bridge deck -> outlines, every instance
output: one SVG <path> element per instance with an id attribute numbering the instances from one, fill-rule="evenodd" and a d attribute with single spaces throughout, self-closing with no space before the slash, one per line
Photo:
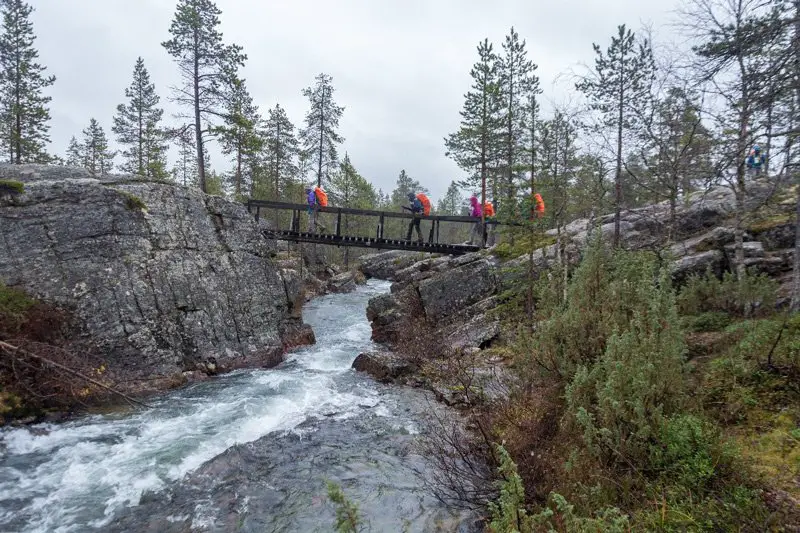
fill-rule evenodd
<path id="1" fill-rule="evenodd" d="M 300 242 L 341 246 L 363 247 L 377 249 L 418 251 L 432 253 L 438 253 L 454 255 L 462 255 L 480 250 L 479 246 L 459 244 L 430 243 L 393 239 L 350 236 L 339 236 L 332 234 L 322 234 L 306 232 L 300 232 L 289 230 L 264 230 L 265 235 L 271 238 L 293 242 Z"/>

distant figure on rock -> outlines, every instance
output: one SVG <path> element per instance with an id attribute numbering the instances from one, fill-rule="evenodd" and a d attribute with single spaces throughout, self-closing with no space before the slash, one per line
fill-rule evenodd
<path id="1" fill-rule="evenodd" d="M 760 146 L 756 144 L 753 147 L 750 153 L 746 159 L 746 163 L 747 167 L 751 173 L 755 174 L 759 174 L 766 163 L 766 155 L 761 152 Z"/>
<path id="2" fill-rule="evenodd" d="M 538 193 L 534 193 L 532 196 L 531 219 L 537 218 L 543 218 L 545 213 L 545 205 L 542 196 Z"/>
<path id="3" fill-rule="evenodd" d="M 476 237 L 478 237 L 477 241 L 483 245 L 483 228 L 481 219 L 482 215 L 482 211 L 479 199 L 474 193 L 470 198 L 470 217 L 476 218 L 478 219 L 473 226 L 470 235 L 469 244 L 474 245 L 476 241 Z"/>
<path id="4" fill-rule="evenodd" d="M 325 226 L 318 222 L 319 207 L 327 207 L 328 201 L 327 195 L 323 189 L 317 186 L 308 185 L 305 190 L 307 197 L 309 220 L 309 232 L 315 232 L 317 224 L 325 230 Z"/>

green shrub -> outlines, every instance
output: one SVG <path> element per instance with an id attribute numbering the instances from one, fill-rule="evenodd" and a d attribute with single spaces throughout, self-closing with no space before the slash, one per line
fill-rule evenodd
<path id="1" fill-rule="evenodd" d="M 498 471 L 500 478 L 498 482 L 499 495 L 497 500 L 489 503 L 490 518 L 489 531 L 493 533 L 531 533 L 539 531 L 559 531 L 581 533 L 622 533 L 630 529 L 628 518 L 616 508 L 610 507 L 603 508 L 594 518 L 581 517 L 575 511 L 575 507 L 559 494 L 551 493 L 544 509 L 535 514 L 528 514 L 525 508 L 525 494 L 521 479 L 517 470 L 517 466 L 503 446 L 495 446 L 500 460 Z"/>
<path id="2" fill-rule="evenodd" d="M 626 291 L 637 295 L 635 299 L 640 304 L 626 329 L 619 328 L 611 337 L 601 358 L 594 364 L 581 367 L 566 389 L 568 414 L 581 430 L 586 450 L 603 463 L 625 468 L 644 467 L 648 462 L 649 445 L 661 432 L 664 418 L 676 412 L 683 405 L 685 385 L 684 358 L 687 349 L 674 301 L 674 294 L 665 270 L 657 282 L 650 276 L 636 276 L 634 271 L 625 268 L 629 276 L 623 279 L 622 285 L 634 284 L 639 287 L 625 287 Z M 652 265 L 641 264 L 640 269 L 652 273 Z"/>
<path id="3" fill-rule="evenodd" d="M 732 318 L 730 314 L 720 311 L 710 311 L 694 315 L 685 316 L 681 321 L 685 329 L 692 332 L 713 332 L 722 331 L 731 324 Z"/>
<path id="4" fill-rule="evenodd" d="M 17 332 L 19 328 L 25 320 L 25 313 L 36 303 L 23 292 L 17 289 L 8 287 L 0 280 L 0 337 L 3 334 L 12 334 Z"/>
<path id="5" fill-rule="evenodd" d="M 133 211 L 138 210 L 146 210 L 146 205 L 142 199 L 137 196 L 132 194 L 125 191 L 120 191 L 125 198 L 125 207 L 129 210 Z"/>
<path id="6" fill-rule="evenodd" d="M 0 179 L 0 195 L 7 194 L 15 195 L 18 194 L 22 194 L 24 191 L 24 183 L 17 181 Z"/>
<path id="7" fill-rule="evenodd" d="M 335 528 L 338 533 L 358 533 L 362 528 L 362 520 L 359 513 L 358 505 L 347 498 L 339 485 L 329 481 L 327 483 L 327 491 L 328 497 L 335 506 L 336 518 Z"/>
<path id="8" fill-rule="evenodd" d="M 735 274 L 726 272 L 721 280 L 708 271 L 705 275 L 691 275 L 680 292 L 677 301 L 679 310 L 682 314 L 694 315 L 706 312 L 724 312 L 739 316 L 754 316 L 758 313 L 765 314 L 773 312 L 775 304 L 778 285 L 776 281 L 765 274 L 747 274 L 742 280 L 738 280 Z"/>
<path id="9" fill-rule="evenodd" d="M 658 442 L 650 446 L 650 467 L 658 472 L 664 481 L 687 489 L 696 495 L 701 495 L 708 491 L 712 482 L 721 470 L 730 470 L 736 455 L 733 448 L 723 443 L 718 429 L 708 421 L 691 414 L 680 414 L 664 420 Z"/>

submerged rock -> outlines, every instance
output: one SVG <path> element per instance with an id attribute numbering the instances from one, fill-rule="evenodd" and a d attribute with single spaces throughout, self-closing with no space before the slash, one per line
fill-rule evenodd
<path id="1" fill-rule="evenodd" d="M 197 364 L 214 358 L 217 372 L 244 366 L 271 366 L 281 361 L 286 348 L 314 340 L 301 318 L 302 292 L 297 276 L 276 267 L 272 259 L 274 244 L 265 239 L 258 224 L 243 205 L 188 188 L 121 175 L 94 177 L 83 169 L 36 165 L 0 165 L 0 178 L 24 183 L 24 193 L 0 198 L 0 280 L 41 299 L 72 311 L 84 336 L 108 362 L 109 369 L 128 379 L 169 376 L 195 370 Z"/>

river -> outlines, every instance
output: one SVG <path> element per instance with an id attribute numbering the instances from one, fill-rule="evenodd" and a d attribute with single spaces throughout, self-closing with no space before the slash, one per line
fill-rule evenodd
<path id="1" fill-rule="evenodd" d="M 364 309 L 369 298 L 388 290 L 387 282 L 371 281 L 353 293 L 326 296 L 313 300 L 304 310 L 304 318 L 314 329 L 318 344 L 295 351 L 278 368 L 238 371 L 149 399 L 152 408 L 87 416 L 66 422 L 0 430 L 0 532 L 146 531 L 151 532 L 282 532 L 333 531 L 334 511 L 326 497 L 325 480 L 335 481 L 359 505 L 370 531 L 469 531 L 465 516 L 451 512 L 423 489 L 418 475 L 425 475 L 426 463 L 414 450 L 425 415 L 438 407 L 421 391 L 381 385 L 349 368 L 359 352 L 373 348 Z"/>

